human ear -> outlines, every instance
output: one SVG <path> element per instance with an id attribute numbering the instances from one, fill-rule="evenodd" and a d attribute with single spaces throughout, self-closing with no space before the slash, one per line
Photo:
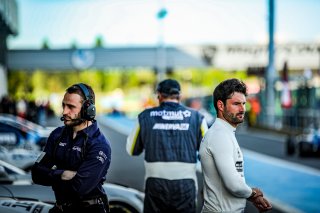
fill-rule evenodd
<path id="1" fill-rule="evenodd" d="M 224 109 L 224 103 L 220 100 L 217 101 L 217 106 L 220 111 L 223 111 Z"/>

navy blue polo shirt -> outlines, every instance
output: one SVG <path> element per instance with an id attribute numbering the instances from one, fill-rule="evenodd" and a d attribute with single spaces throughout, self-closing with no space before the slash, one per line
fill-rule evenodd
<path id="1" fill-rule="evenodd" d="M 95 120 L 93 124 L 78 132 L 74 140 L 72 137 L 73 133 L 71 128 L 67 127 L 59 127 L 53 131 L 49 137 L 44 151 L 46 154 L 44 158 L 40 162 L 35 164 L 32 170 L 32 175 L 34 182 L 43 185 L 51 185 L 54 191 L 58 203 L 62 203 L 94 198 L 106 194 L 102 186 L 102 185 L 106 178 L 106 176 L 111 160 L 111 147 L 109 142 L 100 131 Z M 65 169 L 78 172 L 72 180 L 61 180 L 61 175 Z"/>

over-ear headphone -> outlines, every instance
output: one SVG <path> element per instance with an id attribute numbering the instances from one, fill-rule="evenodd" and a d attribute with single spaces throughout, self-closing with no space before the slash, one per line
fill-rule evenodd
<path id="1" fill-rule="evenodd" d="M 94 120 L 96 113 L 96 108 L 93 101 L 93 97 L 91 96 L 89 91 L 87 87 L 87 86 L 82 83 L 78 83 L 80 84 L 75 84 L 75 86 L 78 86 L 81 90 L 85 97 L 84 103 L 82 104 L 81 113 L 81 118 L 86 120 L 90 121 Z"/>

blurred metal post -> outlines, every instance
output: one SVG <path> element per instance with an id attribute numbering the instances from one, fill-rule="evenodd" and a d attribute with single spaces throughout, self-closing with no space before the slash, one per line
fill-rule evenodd
<path id="1" fill-rule="evenodd" d="M 268 23 L 269 29 L 269 35 L 268 56 L 268 65 L 266 74 L 265 79 L 266 77 L 266 92 L 267 94 L 266 105 L 267 125 L 270 127 L 275 125 L 275 93 L 274 89 L 275 77 L 274 54 L 275 54 L 274 41 L 274 25 L 275 5 L 274 0 L 269 0 L 268 2 L 269 18 L 269 25 Z"/>
<path id="2" fill-rule="evenodd" d="M 164 6 L 162 0 L 160 0 L 161 2 L 160 9 L 157 14 L 157 18 L 159 23 L 159 33 L 157 53 L 157 58 L 156 56 L 157 63 L 156 61 L 157 67 L 157 78 L 158 82 L 164 80 L 166 73 L 166 66 L 167 68 L 166 61 L 166 50 L 164 38 L 164 20 L 167 14 L 167 11 Z"/>
<path id="3" fill-rule="evenodd" d="M 0 26 L 0 98 L 3 96 L 8 94 L 8 82 L 7 59 L 7 45 L 6 40 L 8 35 L 7 34 L 5 31 L 5 29 L 2 29 Z M 1 23 L 0 24 L 1 27 Z M 1 22 L 1 19 L 0 21 Z"/>
<path id="4" fill-rule="evenodd" d="M 320 46 L 318 46 L 317 51 L 318 49 L 319 57 L 319 62 L 318 73 L 320 76 Z"/>

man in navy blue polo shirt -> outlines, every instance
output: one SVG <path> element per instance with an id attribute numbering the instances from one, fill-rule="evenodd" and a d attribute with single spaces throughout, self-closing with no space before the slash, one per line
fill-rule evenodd
<path id="1" fill-rule="evenodd" d="M 56 203 L 49 213 L 62 212 L 79 212 L 102 213 L 109 212 L 109 209 L 107 196 L 102 186 L 109 167 L 111 159 L 111 150 L 110 143 L 100 131 L 95 120 L 96 110 L 94 103 L 95 101 L 95 94 L 91 87 L 83 83 L 79 83 L 71 86 L 67 89 L 62 102 L 63 112 L 63 116 L 60 120 L 64 121 L 64 126 L 56 128 L 49 137 L 44 151 L 32 168 L 32 178 L 34 183 L 48 186 L 52 186 L 56 199 Z"/>

